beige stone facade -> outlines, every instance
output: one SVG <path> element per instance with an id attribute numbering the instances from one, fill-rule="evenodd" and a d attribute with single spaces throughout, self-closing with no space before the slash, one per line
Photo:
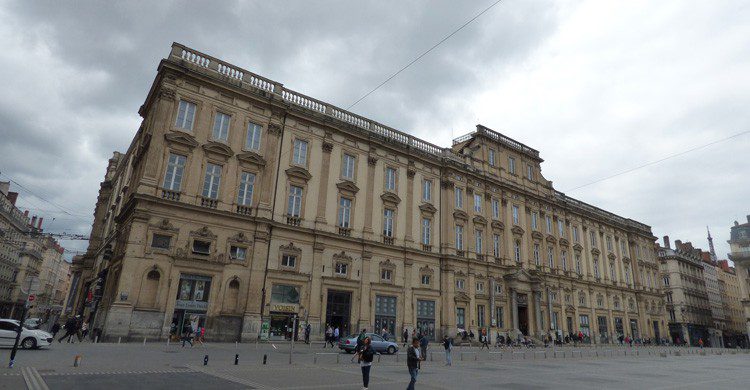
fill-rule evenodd
<path id="1" fill-rule="evenodd" d="M 15 206 L 18 193 L 10 192 L 10 182 L 0 182 L 0 318 L 9 318 L 16 310 L 18 302 L 13 299 L 20 280 L 18 276 L 21 265 L 21 261 L 19 257 L 22 242 L 29 229 L 29 217 Z"/>
<path id="2" fill-rule="evenodd" d="M 485 328 L 515 337 L 520 332 L 534 336 L 583 332 L 592 343 L 612 342 L 620 334 L 638 338 L 659 338 L 668 333 L 651 228 L 647 225 L 609 213 L 558 192 L 542 174 L 540 152 L 482 126 L 442 148 L 293 91 L 280 84 L 175 43 L 162 63 L 141 111 L 143 122 L 126 153 L 113 156 L 100 190 L 88 253 L 74 261 L 72 311 L 90 318 L 106 337 L 167 337 L 173 324 L 182 330 L 197 323 L 206 326 L 209 340 L 253 340 L 257 337 L 286 338 L 294 316 L 311 325 L 313 339 L 322 338 L 325 324 L 339 325 L 346 334 L 365 327 L 397 334 L 417 327 L 433 337 Z"/>
<path id="3" fill-rule="evenodd" d="M 732 347 L 739 345 L 745 345 L 747 330 L 745 327 L 745 319 L 741 301 L 742 299 L 739 281 L 734 267 L 729 267 L 727 260 L 720 260 L 718 275 L 720 290 L 725 317 L 726 319 L 724 333 L 725 346 Z"/>
<path id="4" fill-rule="evenodd" d="M 748 215 L 746 223 L 741 224 L 736 221 L 730 231 L 730 239 L 728 242 L 730 245 L 730 252 L 729 257 L 734 263 L 740 291 L 740 301 L 743 307 L 745 326 L 745 335 L 750 334 L 750 215 Z"/>

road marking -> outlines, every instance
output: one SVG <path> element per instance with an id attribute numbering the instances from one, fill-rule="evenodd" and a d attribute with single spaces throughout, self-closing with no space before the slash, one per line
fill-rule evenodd
<path id="1" fill-rule="evenodd" d="M 221 373 L 216 371 L 202 366 L 198 366 L 188 365 L 188 367 L 195 371 L 199 372 L 230 381 L 236 383 L 247 386 L 257 389 L 269 390 L 273 390 L 273 387 L 263 385 L 246 379 L 239 378 L 225 373 Z"/>
<path id="2" fill-rule="evenodd" d="M 22 367 L 22 374 L 28 390 L 49 390 L 49 388 L 36 369 L 32 367 Z"/>

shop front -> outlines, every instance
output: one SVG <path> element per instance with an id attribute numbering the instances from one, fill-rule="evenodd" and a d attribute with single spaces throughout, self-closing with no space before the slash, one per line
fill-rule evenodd
<path id="1" fill-rule="evenodd" d="M 272 289 L 271 300 L 269 312 L 270 323 L 269 324 L 269 340 L 291 340 L 293 337 L 298 338 L 298 330 L 299 326 L 295 326 L 295 319 L 299 324 L 300 296 L 300 287 L 291 285 L 273 284 Z"/>
<path id="2" fill-rule="evenodd" d="M 173 336 L 178 336 L 188 332 L 194 332 L 199 327 L 205 327 L 207 308 L 208 310 L 208 299 L 210 291 L 212 278 L 205 276 L 199 275 L 181 274 L 172 322 L 171 332 Z"/>

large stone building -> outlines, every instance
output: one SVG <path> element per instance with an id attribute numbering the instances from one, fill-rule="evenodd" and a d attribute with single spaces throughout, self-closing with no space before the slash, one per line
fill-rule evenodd
<path id="1" fill-rule="evenodd" d="M 726 347 L 747 346 L 747 330 L 745 327 L 745 319 L 741 299 L 741 292 L 738 278 L 734 267 L 730 267 L 727 260 L 718 260 L 719 270 L 718 275 L 720 290 L 724 312 L 726 317 L 725 326 L 723 330 L 724 344 Z"/>
<path id="2" fill-rule="evenodd" d="M 667 334 L 666 316 L 650 226 L 613 214 L 559 193 L 542 174 L 539 152 L 481 125 L 445 149 L 291 90 L 281 84 L 175 43 L 168 57 L 160 62 L 157 75 L 140 111 L 143 121 L 126 153 L 114 153 L 101 185 L 88 252 L 74 261 L 72 311 L 91 319 L 107 338 L 166 337 L 173 323 L 179 330 L 197 322 L 206 326 L 208 338 L 226 340 L 287 337 L 295 317 L 312 326 L 313 338 L 321 338 L 325 324 L 339 326 L 345 334 L 360 328 L 383 329 L 396 333 L 417 327 L 432 337 L 487 327 L 515 336 L 520 333 L 536 336 L 583 332 L 592 343 L 611 342 L 620 334 L 655 339 Z"/>
<path id="3" fill-rule="evenodd" d="M 746 223 L 740 224 L 736 220 L 730 231 L 730 239 L 728 242 L 730 245 L 730 252 L 729 257 L 734 263 L 740 288 L 741 302 L 743 306 L 746 331 L 746 335 L 750 334 L 750 215 L 748 215 Z"/>
<path id="4" fill-rule="evenodd" d="M 719 274 L 720 270 L 716 261 L 712 259 L 710 253 L 705 251 L 701 253 L 701 259 L 703 262 L 703 275 L 711 313 L 711 322 L 708 328 L 708 338 L 706 342 L 715 347 L 723 347 L 723 331 L 726 327 L 726 314 L 725 314 L 719 281 Z"/>
<path id="5" fill-rule="evenodd" d="M 19 209 L 15 205 L 19 193 L 10 191 L 10 182 L 0 182 L 0 318 L 8 318 L 15 312 L 17 304 L 13 299 L 13 293 L 18 284 L 18 274 L 21 263 L 19 258 L 20 248 L 20 243 L 29 229 L 29 218 Z"/>
<path id="6" fill-rule="evenodd" d="M 672 343 L 686 343 L 696 346 L 701 338 L 705 343 L 709 343 L 709 328 L 713 326 L 711 307 L 707 291 L 701 250 L 693 247 L 690 242 L 683 243 L 679 240 L 675 240 L 675 249 L 671 248 L 669 237 L 665 235 L 663 247 L 657 247 L 669 321 L 669 333 Z"/>

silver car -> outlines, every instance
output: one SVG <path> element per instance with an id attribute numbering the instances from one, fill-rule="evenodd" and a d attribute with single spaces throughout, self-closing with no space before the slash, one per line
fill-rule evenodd
<path id="1" fill-rule="evenodd" d="M 376 353 L 380 353 L 395 354 L 399 348 L 398 344 L 392 341 L 386 341 L 379 335 L 372 333 L 366 333 L 366 336 L 371 339 L 371 345 Z M 348 353 L 353 353 L 356 348 L 358 335 L 351 335 L 347 337 L 339 340 L 339 348 Z"/>

